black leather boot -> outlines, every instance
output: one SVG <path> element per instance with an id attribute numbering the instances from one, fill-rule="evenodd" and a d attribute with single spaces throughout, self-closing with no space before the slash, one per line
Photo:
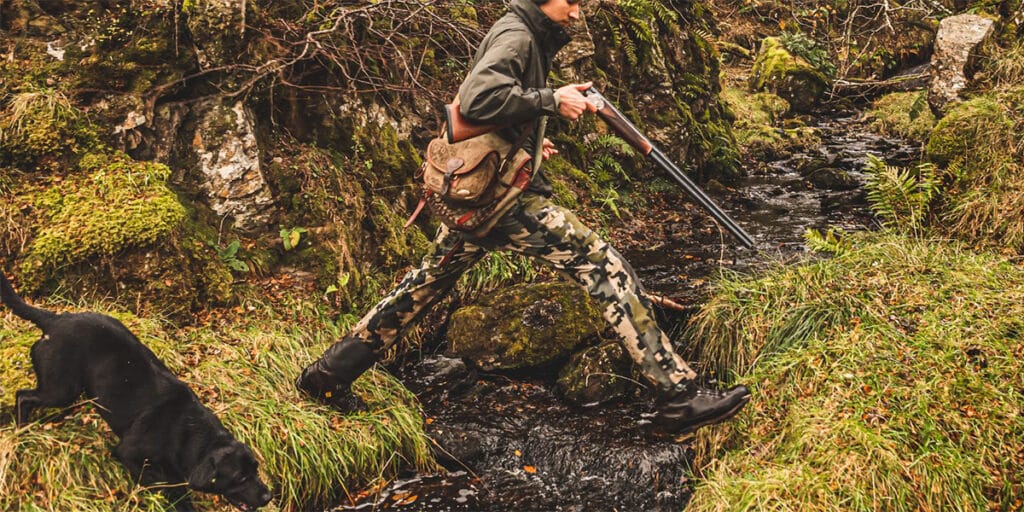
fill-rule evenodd
<path id="1" fill-rule="evenodd" d="M 356 337 L 346 337 L 327 349 L 320 358 L 304 369 L 294 384 L 299 391 L 320 402 L 346 413 L 365 410 L 366 406 L 361 399 L 352 393 L 350 387 L 353 382 L 376 362 L 378 357 L 366 342 Z"/>
<path id="2" fill-rule="evenodd" d="M 694 381 L 679 384 L 679 388 L 667 393 L 655 417 L 655 423 L 665 431 L 672 434 L 684 434 L 692 432 L 703 426 L 719 423 L 730 418 L 740 411 L 749 400 L 751 395 L 749 389 L 742 385 L 722 390 L 703 388 Z"/>

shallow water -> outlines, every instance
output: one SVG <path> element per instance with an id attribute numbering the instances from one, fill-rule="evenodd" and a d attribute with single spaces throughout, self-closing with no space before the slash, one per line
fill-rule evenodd
<path id="1" fill-rule="evenodd" d="M 429 355 L 393 370 L 422 401 L 431 429 L 441 437 L 468 436 L 472 441 L 458 444 L 473 462 L 444 475 L 408 475 L 361 502 L 336 510 L 474 511 L 479 512 L 533 511 L 677 511 L 685 507 L 688 497 L 687 466 L 692 455 L 688 444 L 653 433 L 650 423 L 651 405 L 639 386 L 634 396 L 622 402 L 586 408 L 574 407 L 558 398 L 552 390 L 553 375 L 470 374 L 457 362 L 438 355 Z M 849 231 L 874 227 L 861 186 L 848 191 L 814 188 L 797 170 L 803 161 L 822 159 L 847 172 L 861 185 L 868 152 L 902 166 L 917 159 L 917 149 L 902 141 L 870 134 L 851 112 L 817 120 L 823 145 L 753 170 L 730 191 L 710 195 L 755 238 L 760 251 L 743 250 L 699 210 L 679 197 L 666 200 L 673 208 L 639 215 L 644 221 L 616 228 L 612 239 L 634 266 L 648 290 L 692 308 L 699 304 L 711 278 L 722 269 L 751 270 L 773 261 L 792 259 L 804 252 L 803 233 L 808 228 L 839 227 Z M 689 313 L 662 310 L 659 320 L 670 333 L 676 332 Z"/>

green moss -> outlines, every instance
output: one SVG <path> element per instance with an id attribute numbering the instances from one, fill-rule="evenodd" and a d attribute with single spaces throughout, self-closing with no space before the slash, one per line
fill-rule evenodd
<path id="1" fill-rule="evenodd" d="M 827 76 L 800 58 L 789 53 L 777 38 L 770 37 L 763 40 L 749 80 L 749 88 L 754 92 L 767 91 L 772 92 L 787 100 L 794 110 L 803 112 L 812 108 L 823 95 L 829 83 Z"/>
<path id="2" fill-rule="evenodd" d="M 873 102 L 871 110 L 867 114 L 867 118 L 870 122 L 871 128 L 885 135 L 900 137 L 924 143 L 928 138 L 936 122 L 935 118 L 928 107 L 926 100 L 927 91 L 917 91 L 915 92 L 899 92 L 885 95 Z"/>
<path id="3" fill-rule="evenodd" d="M 469 358 L 484 369 L 510 369 L 545 365 L 566 357 L 589 337 L 603 329 L 603 322 L 593 302 L 586 298 L 578 287 L 565 283 L 554 282 L 531 285 L 515 286 L 483 298 L 479 303 L 462 308 L 453 314 L 448 331 L 449 351 L 457 356 Z"/>
<path id="4" fill-rule="evenodd" d="M 955 106 L 936 126 L 931 135 L 926 149 L 928 158 L 940 165 L 940 175 L 943 181 L 943 196 L 937 212 L 942 221 L 939 227 L 953 236 L 983 245 L 999 247 L 1019 252 L 1024 251 L 1024 173 L 1024 148 L 1019 144 L 1024 135 L 1024 86 L 983 95 Z"/>
<path id="5" fill-rule="evenodd" d="M 372 209 L 370 219 L 374 226 L 373 235 L 383 264 L 388 268 L 395 268 L 415 263 L 424 255 L 429 247 L 430 243 L 420 229 L 404 229 L 406 220 L 405 216 L 397 212 L 392 205 L 383 199 L 375 199 L 372 204 Z"/>
<path id="6" fill-rule="evenodd" d="M 28 289 L 37 289 L 44 279 L 59 268 L 102 256 L 111 256 L 127 249 L 150 245 L 181 226 L 186 217 L 186 211 L 174 193 L 167 188 L 166 180 L 170 172 L 165 165 L 147 162 L 135 162 L 124 156 L 88 155 L 81 160 L 80 169 L 85 175 L 59 183 L 36 197 L 35 204 L 44 213 L 36 237 L 27 249 L 20 270 Z"/>
<path id="7" fill-rule="evenodd" d="M 927 140 L 926 153 L 929 160 L 938 165 L 945 165 L 957 160 L 964 160 L 982 171 L 990 165 L 1005 161 L 1011 155 L 1012 145 L 1013 124 L 995 95 L 984 95 L 957 105 L 938 122 Z"/>
<path id="8" fill-rule="evenodd" d="M 54 89 L 43 89 L 23 92 L 12 97 L 6 108 L 0 116 L 0 165 L 13 165 L 29 171 L 37 170 L 60 171 L 74 164 L 74 160 L 86 151 L 96 148 L 99 140 L 95 129 L 84 114 L 72 105 L 63 93 Z"/>
<path id="9" fill-rule="evenodd" d="M 418 152 L 408 140 L 400 139 L 394 127 L 389 124 L 379 124 L 371 122 L 363 126 L 356 127 L 352 134 L 353 152 L 352 158 L 356 164 L 364 167 L 368 178 L 377 186 L 401 186 L 409 183 L 422 162 Z"/>
<path id="10" fill-rule="evenodd" d="M 802 148 L 814 147 L 821 142 L 815 129 L 806 127 L 782 128 L 788 125 L 781 117 L 789 110 L 789 103 L 775 94 L 765 92 L 752 94 L 740 89 L 728 87 L 722 93 L 723 99 L 735 116 L 733 132 L 746 160 L 756 162 L 775 159 L 784 154 Z"/>

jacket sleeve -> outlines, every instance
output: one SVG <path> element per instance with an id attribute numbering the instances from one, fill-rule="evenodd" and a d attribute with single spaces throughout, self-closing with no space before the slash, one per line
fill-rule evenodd
<path id="1" fill-rule="evenodd" d="M 486 124 L 511 124 L 523 122 L 544 115 L 558 115 L 553 88 L 523 88 L 522 79 L 526 73 L 532 45 L 529 36 L 512 30 L 495 38 L 478 59 L 459 90 L 460 113 L 469 120 Z"/>

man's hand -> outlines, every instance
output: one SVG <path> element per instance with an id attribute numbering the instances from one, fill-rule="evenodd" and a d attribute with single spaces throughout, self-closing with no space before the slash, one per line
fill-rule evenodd
<path id="1" fill-rule="evenodd" d="M 559 109 L 559 113 L 561 116 L 571 120 L 575 120 L 581 116 L 584 112 L 597 112 L 596 107 L 591 103 L 587 99 L 581 92 L 592 86 L 592 82 L 588 82 L 581 84 L 571 84 L 561 87 L 556 90 L 560 100 Z"/>
<path id="2" fill-rule="evenodd" d="M 547 160 L 553 155 L 560 152 L 554 148 L 554 144 L 548 138 L 544 138 L 542 144 L 542 160 Z"/>

